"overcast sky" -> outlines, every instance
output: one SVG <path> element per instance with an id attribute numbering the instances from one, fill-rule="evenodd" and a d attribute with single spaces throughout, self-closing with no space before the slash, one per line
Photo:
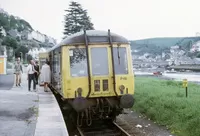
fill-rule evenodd
<path id="1" fill-rule="evenodd" d="M 200 32 L 200 14 L 199 10 L 200 4 L 200 0 L 75 0 L 82 4 L 83 8 L 88 10 L 88 14 L 91 18 L 91 20 L 94 25 L 95 29 L 102 30 L 106 30 L 110 28 L 112 32 L 122 35 L 131 40 L 156 37 L 191 36 L 195 36 L 196 32 Z M 55 38 L 59 41 L 63 36 L 63 25 L 65 11 L 68 7 L 70 0 L 0 0 L 0 8 L 2 8 L 11 14 L 18 16 L 24 19 L 29 22 L 34 29 L 46 34 Z"/>

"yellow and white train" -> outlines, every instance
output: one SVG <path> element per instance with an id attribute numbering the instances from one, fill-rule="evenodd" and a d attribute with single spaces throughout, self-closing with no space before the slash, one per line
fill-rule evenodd
<path id="1" fill-rule="evenodd" d="M 86 124 L 91 126 L 92 120 L 101 119 L 113 119 L 122 112 L 123 108 L 131 108 L 134 103 L 134 76 L 132 66 L 132 59 L 130 46 L 129 41 L 125 38 L 119 35 L 110 32 L 110 30 L 106 31 L 90 30 L 80 32 L 66 38 L 61 43 L 54 47 L 48 52 L 48 56 L 43 57 L 43 58 L 47 57 L 49 59 L 52 73 L 52 78 L 50 88 L 59 95 L 62 99 L 68 113 L 73 113 L 76 117 L 77 125 L 81 125 L 82 120 L 85 120 Z M 74 111 L 76 112 L 69 112 Z"/>

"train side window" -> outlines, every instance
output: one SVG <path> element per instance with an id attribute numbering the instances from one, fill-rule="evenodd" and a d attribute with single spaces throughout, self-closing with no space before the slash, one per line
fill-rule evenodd
<path id="1" fill-rule="evenodd" d="M 115 73 L 119 75 L 122 74 L 120 75 L 124 74 L 128 74 L 128 67 L 127 58 L 127 54 L 126 47 L 114 47 L 113 51 L 114 57 L 114 63 L 115 69 Z"/>
<path id="2" fill-rule="evenodd" d="M 58 54 L 55 53 L 53 56 L 53 73 L 57 73 L 58 65 Z"/>
<path id="3" fill-rule="evenodd" d="M 87 64 L 86 49 L 84 48 L 74 48 L 69 50 L 70 64 L 70 72 L 72 77 L 81 77 L 88 76 L 87 68 Z"/>
<path id="4" fill-rule="evenodd" d="M 107 75 L 109 74 L 108 63 L 108 55 L 107 48 L 105 47 L 93 47 L 95 48 L 91 48 L 91 53 L 92 69 L 92 75 L 97 76 Z"/>

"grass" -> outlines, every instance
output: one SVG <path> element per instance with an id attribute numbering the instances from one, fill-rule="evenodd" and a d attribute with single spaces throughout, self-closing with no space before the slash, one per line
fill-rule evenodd
<path id="1" fill-rule="evenodd" d="M 135 104 L 133 108 L 136 111 L 146 115 L 146 116 L 160 125 L 166 126 L 170 131 L 178 136 L 198 136 L 200 133 L 200 86 L 193 83 L 188 83 L 188 96 L 186 99 L 185 92 L 185 88 L 182 87 L 182 82 L 162 80 L 157 79 L 148 77 L 136 77 L 135 80 Z"/>

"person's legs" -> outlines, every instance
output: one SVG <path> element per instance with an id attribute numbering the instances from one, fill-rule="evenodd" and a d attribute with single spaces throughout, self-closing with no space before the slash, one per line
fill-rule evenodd
<path id="1" fill-rule="evenodd" d="M 21 83 L 21 73 L 19 73 L 18 77 L 18 79 L 19 77 L 18 82 L 19 87 Z"/>
<path id="2" fill-rule="evenodd" d="M 39 76 L 40 75 L 36 74 L 36 83 L 38 86 L 38 80 Z"/>
<path id="3" fill-rule="evenodd" d="M 32 78 L 31 79 L 31 74 L 29 74 L 28 77 L 28 90 L 30 91 L 31 86 L 31 82 Z"/>
<path id="4" fill-rule="evenodd" d="M 18 86 L 19 75 L 20 74 L 16 73 L 16 86 Z"/>
<path id="5" fill-rule="evenodd" d="M 47 82 L 44 82 L 44 91 L 47 92 Z"/>
<path id="6" fill-rule="evenodd" d="M 33 84 L 33 90 L 36 90 L 36 81 L 34 73 L 32 76 Z"/>

